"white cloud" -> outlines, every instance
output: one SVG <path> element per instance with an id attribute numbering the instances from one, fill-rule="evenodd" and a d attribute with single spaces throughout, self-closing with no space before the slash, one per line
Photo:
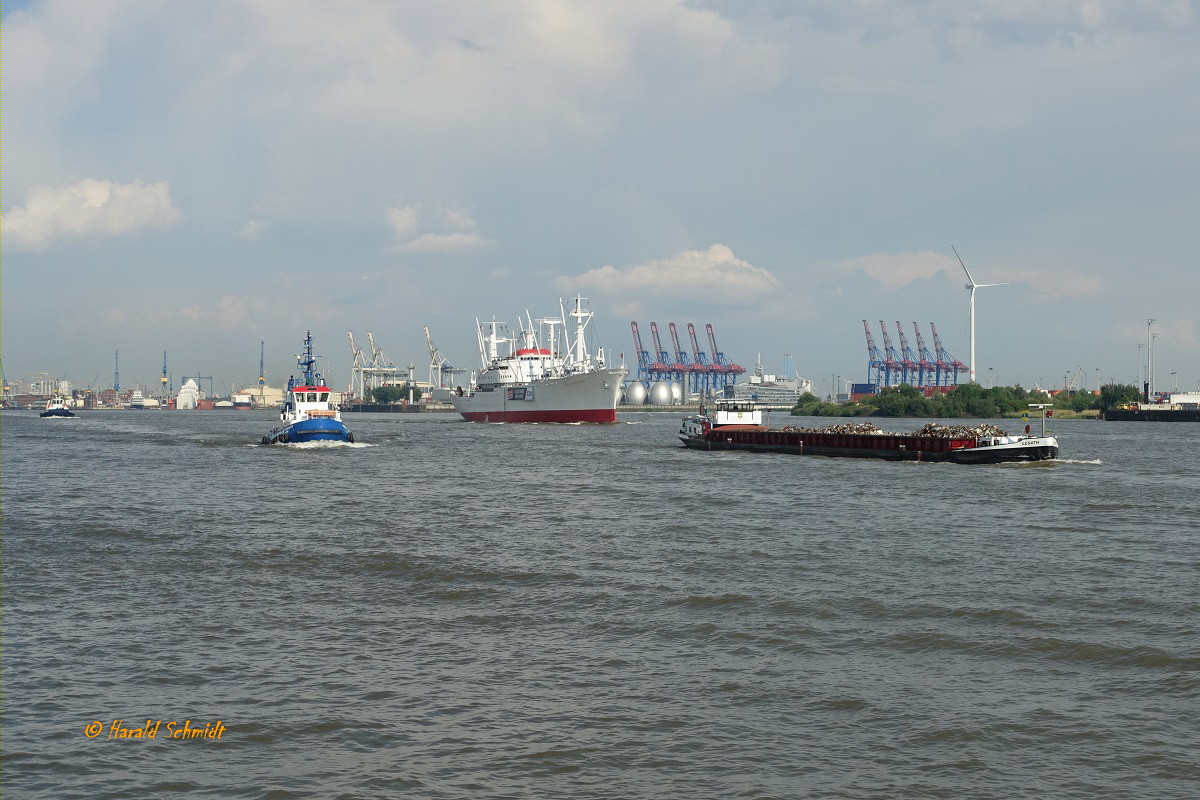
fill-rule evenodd
<path id="1" fill-rule="evenodd" d="M 254 240 L 260 237 L 267 227 L 267 223 L 262 220 L 252 219 L 247 221 L 236 234 L 241 238 L 249 240 Z"/>
<path id="2" fill-rule="evenodd" d="M 456 232 L 447 234 L 427 233 L 421 235 L 415 239 L 400 246 L 401 250 L 405 252 L 443 253 L 485 248 L 494 244 L 494 240 L 487 240 L 475 233 Z"/>
<path id="3" fill-rule="evenodd" d="M 386 214 L 387 223 L 392 230 L 395 237 L 400 240 L 407 240 L 416 234 L 418 208 L 410 206 L 403 208 L 388 208 Z"/>
<path id="4" fill-rule="evenodd" d="M 465 211 L 452 207 L 437 206 L 436 212 L 445 232 L 428 232 L 417 234 L 420 229 L 421 205 L 403 207 L 389 207 L 386 212 L 387 222 L 393 233 L 395 248 L 403 252 L 422 253 L 438 253 L 459 252 L 487 247 L 495 244 L 494 240 L 486 239 L 478 233 L 478 225 Z"/>
<path id="5" fill-rule="evenodd" d="M 941 271 L 952 277 L 957 269 L 961 275 L 961 267 L 953 257 L 933 251 L 927 250 L 916 252 L 888 253 L 877 253 L 836 262 L 835 269 L 848 272 L 858 271 L 866 274 L 883 285 L 886 290 L 892 291 L 903 287 L 919 279 L 929 279 Z"/>
<path id="6" fill-rule="evenodd" d="M 7 244 L 29 249 L 42 249 L 60 238 L 72 236 L 115 236 L 150 227 L 169 225 L 180 219 L 180 213 L 172 204 L 168 185 L 166 181 L 147 185 L 139 181 L 123 185 L 106 180 L 84 179 L 73 185 L 59 187 L 35 186 L 27 192 L 24 205 L 11 209 L 4 214 L 3 223 Z"/>
<path id="7" fill-rule="evenodd" d="M 727 305 L 753 301 L 778 288 L 780 282 L 772 273 L 735 257 L 731 248 L 723 244 L 715 244 L 706 250 L 684 251 L 670 258 L 645 262 L 621 269 L 608 265 L 573 276 L 558 278 L 555 283 L 561 290 L 593 289 L 608 294 L 638 294 L 644 296 L 676 297 L 685 296 Z"/>

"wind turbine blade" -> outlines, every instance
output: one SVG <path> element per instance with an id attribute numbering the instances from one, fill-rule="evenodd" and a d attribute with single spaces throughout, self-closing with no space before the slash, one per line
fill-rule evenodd
<path id="1" fill-rule="evenodd" d="M 972 277 L 966 267 L 961 257 L 957 252 L 957 251 L 952 244 L 952 249 L 958 259 L 972 286 L 976 285 Z"/>
<path id="2" fill-rule="evenodd" d="M 986 287 L 1004 285 L 1008 285 L 1014 282 L 1000 282 L 1002 283 L 979 284 L 975 284 L 976 288 L 982 287 Z"/>

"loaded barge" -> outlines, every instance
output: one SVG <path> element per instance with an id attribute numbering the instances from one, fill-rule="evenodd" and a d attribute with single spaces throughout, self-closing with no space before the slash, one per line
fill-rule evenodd
<path id="1" fill-rule="evenodd" d="M 704 450 L 740 450 L 840 457 L 851 457 L 975 464 L 1048 460 L 1057 458 L 1059 450 L 1057 439 L 1045 433 L 1045 404 L 1030 405 L 1042 410 L 1042 435 L 1011 436 L 987 425 L 975 429 L 949 428 L 932 424 L 913 434 L 899 434 L 880 431 L 872 425 L 836 426 L 820 430 L 791 427 L 770 428 L 763 425 L 761 410 L 749 403 L 719 402 L 712 411 L 685 417 L 679 436 L 685 447 Z"/>

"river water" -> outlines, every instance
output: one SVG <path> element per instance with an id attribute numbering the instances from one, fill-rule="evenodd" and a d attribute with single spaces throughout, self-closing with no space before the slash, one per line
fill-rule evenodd
<path id="1" fill-rule="evenodd" d="M 71 420 L 41 420 L 32 412 L 3 412 L 3 785 L 8 797 L 486 798 L 1196 798 L 1200 781 L 1200 424 L 1052 421 L 1064 460 L 1027 466 L 969 466 L 686 450 L 676 441 L 679 413 L 622 414 L 616 426 L 470 425 L 451 415 L 347 414 L 358 445 L 258 446 L 276 416 L 265 412 L 90 412 Z M 162 721 L 154 739 L 118 736 L 148 721 Z M 185 721 L 220 738 L 169 738 Z M 884 428 L 915 431 L 925 420 L 893 420 Z"/>

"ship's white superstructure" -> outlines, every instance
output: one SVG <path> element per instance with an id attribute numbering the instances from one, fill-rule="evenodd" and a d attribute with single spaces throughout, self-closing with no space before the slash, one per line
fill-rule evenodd
<path id="1" fill-rule="evenodd" d="M 506 324 L 494 320 L 481 324 L 477 319 L 477 339 L 482 367 L 473 377 L 469 389 L 449 399 L 466 420 L 490 422 L 616 422 L 615 406 L 627 371 L 624 367 L 608 367 L 602 346 L 596 348 L 594 356 L 587 344 L 587 328 L 593 316 L 581 296 L 577 296 L 569 313 L 560 299 L 560 316 L 534 320 L 527 310 L 515 335 L 509 335 Z M 566 335 L 573 323 L 574 337 Z"/>

